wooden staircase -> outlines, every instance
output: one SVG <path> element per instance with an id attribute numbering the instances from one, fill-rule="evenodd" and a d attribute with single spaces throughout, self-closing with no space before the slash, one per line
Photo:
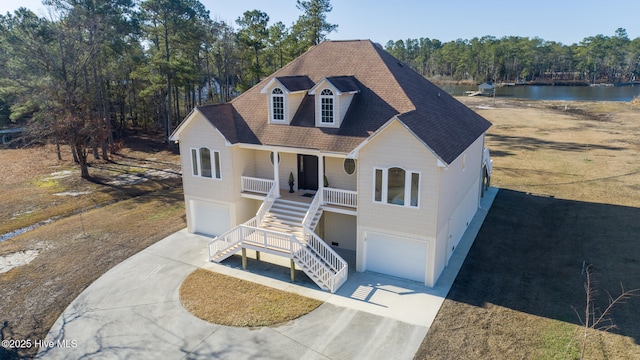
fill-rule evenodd
<path id="1" fill-rule="evenodd" d="M 280 199 L 276 199 L 274 203 L 264 218 L 260 227 L 266 229 L 294 235 L 299 239 L 304 240 L 303 233 L 303 221 L 310 209 L 310 204 Z M 314 231 L 322 214 L 322 211 L 316 211 L 310 224 L 309 228 Z"/>
<path id="2" fill-rule="evenodd" d="M 293 259 L 297 266 L 302 270 L 319 286 L 327 291 L 334 292 L 346 281 L 348 270 L 347 263 L 328 245 L 314 232 L 323 211 L 318 205 L 318 198 L 310 204 L 280 199 L 275 199 L 267 209 L 263 209 L 264 217 L 257 216 L 246 222 L 215 238 L 209 245 L 210 261 L 220 262 L 244 248 L 256 250 L 287 257 Z"/>

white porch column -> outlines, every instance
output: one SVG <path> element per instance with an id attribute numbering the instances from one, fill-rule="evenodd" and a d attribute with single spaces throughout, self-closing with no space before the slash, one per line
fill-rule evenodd
<path id="1" fill-rule="evenodd" d="M 318 159 L 318 192 L 320 192 L 320 196 L 322 196 L 321 201 L 322 204 L 323 202 L 323 196 L 324 182 L 324 156 L 319 154 Z"/>
<path id="2" fill-rule="evenodd" d="M 279 154 L 277 151 L 273 151 L 273 156 L 274 176 L 275 196 L 280 199 L 280 195 L 279 168 Z"/>

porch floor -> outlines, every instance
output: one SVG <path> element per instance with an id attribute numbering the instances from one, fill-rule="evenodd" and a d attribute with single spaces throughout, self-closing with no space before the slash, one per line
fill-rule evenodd
<path id="1" fill-rule="evenodd" d="M 297 202 L 310 204 L 313 199 L 313 195 L 317 192 L 310 190 L 298 190 L 293 193 L 289 193 L 289 189 L 280 189 L 280 196 L 282 199 Z M 249 191 L 244 191 L 240 193 L 246 197 L 253 198 L 259 200 L 264 200 L 266 194 Z"/>
<path id="2" fill-rule="evenodd" d="M 289 189 L 281 189 L 280 192 L 281 199 L 291 201 L 310 204 L 312 201 L 316 191 L 308 190 L 299 190 L 289 194 Z"/>

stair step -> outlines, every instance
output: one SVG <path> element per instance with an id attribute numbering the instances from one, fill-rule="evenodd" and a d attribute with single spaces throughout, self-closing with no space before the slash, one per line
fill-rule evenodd
<path id="1" fill-rule="evenodd" d="M 297 231 L 302 231 L 302 228 L 299 223 L 293 223 L 293 224 L 285 222 L 279 221 L 264 221 L 262 225 L 263 228 L 269 227 L 280 228 L 288 230 Z"/>
<path id="2" fill-rule="evenodd" d="M 278 208 L 272 207 L 268 213 L 285 214 L 300 216 L 300 215 L 304 216 L 307 212 L 308 208 L 307 210 L 303 210 L 284 208 Z"/>
<path id="3" fill-rule="evenodd" d="M 283 219 L 281 218 L 265 218 L 264 222 L 263 220 L 263 225 L 266 224 L 279 224 L 286 225 L 292 227 L 302 228 L 302 222 L 300 221 Z"/>
<path id="4" fill-rule="evenodd" d="M 302 224 L 301 223 L 304 218 L 304 214 L 299 214 L 295 215 L 285 214 L 274 213 L 270 212 L 265 216 L 265 220 L 268 219 L 279 219 L 297 222 L 298 224 Z"/>
<path id="5" fill-rule="evenodd" d="M 271 210 L 271 211 L 276 210 L 285 210 L 297 212 L 301 212 L 305 213 L 309 210 L 309 206 L 305 204 L 299 205 L 295 204 L 285 204 L 277 203 L 277 202 L 272 205 Z"/>
<path id="6" fill-rule="evenodd" d="M 262 227 L 262 228 L 269 229 L 279 229 L 283 230 L 287 232 L 302 232 L 302 228 L 299 226 L 292 226 L 290 225 L 273 222 L 268 222 L 270 223 L 264 223 Z M 281 230 L 276 230 L 279 231 Z"/>

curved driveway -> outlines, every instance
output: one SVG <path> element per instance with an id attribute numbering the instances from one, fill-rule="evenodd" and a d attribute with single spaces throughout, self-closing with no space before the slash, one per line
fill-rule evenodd
<path id="1" fill-rule="evenodd" d="M 437 313 L 484 219 L 496 191 L 492 189 L 436 286 L 430 289 L 418 283 L 375 274 L 350 272 L 349 279 L 335 295 L 320 290 L 303 275 L 294 285 L 288 282 L 289 270 L 268 264 L 264 253 L 262 262 L 250 261 L 248 271 L 240 270 L 237 260 L 229 259 L 223 265 L 208 263 L 206 245 L 210 239 L 180 231 L 162 240 L 114 267 L 88 287 L 64 312 L 51 329 L 37 358 L 46 359 L 333 359 L 411 359 L 415 353 Z M 281 325 L 254 329 L 229 327 L 208 323 L 189 314 L 179 302 L 179 287 L 186 276 L 200 267 L 323 300 L 323 305 L 305 316 Z"/>

